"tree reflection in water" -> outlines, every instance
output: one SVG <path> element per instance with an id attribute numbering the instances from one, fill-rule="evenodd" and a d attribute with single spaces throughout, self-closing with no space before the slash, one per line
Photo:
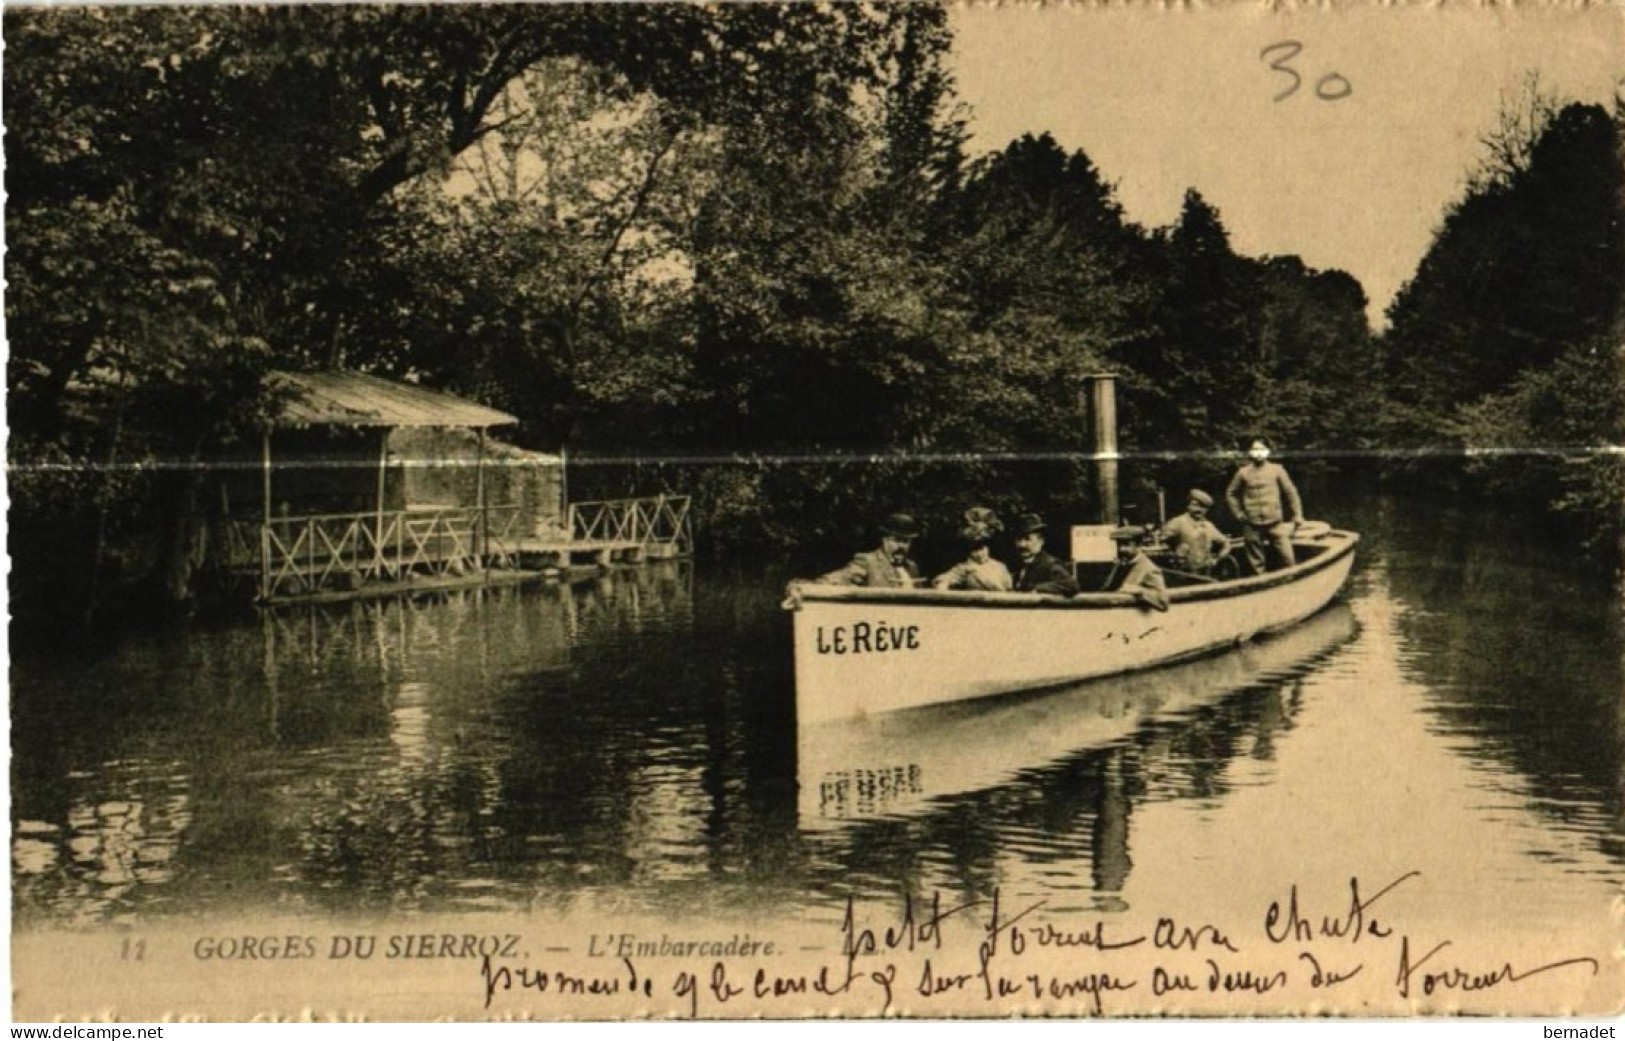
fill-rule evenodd
<path id="1" fill-rule="evenodd" d="M 940 890 L 974 898 L 1025 886 L 1057 911 L 1120 909 L 1144 881 L 1177 879 L 1190 865 L 1147 854 L 1148 806 L 1176 805 L 1201 818 L 1235 801 L 1238 784 L 1264 784 L 1329 676 L 1344 686 L 1390 644 L 1363 638 L 1342 605 L 1281 636 L 1209 660 L 1047 694 L 926 710 L 835 730 L 795 726 L 788 634 L 773 582 L 712 576 L 699 583 L 686 563 L 613 572 L 583 585 L 482 591 L 269 613 L 257 622 L 130 636 L 87 657 L 13 660 L 13 901 L 19 925 L 220 912 L 416 912 L 613 905 L 620 910 L 765 915 Z M 1397 510 L 1353 518 L 1370 533 L 1366 569 L 1351 591 L 1356 605 L 1392 604 L 1401 662 L 1465 755 L 1525 777 L 1537 814 L 1587 835 L 1621 862 L 1618 614 L 1602 619 L 1547 569 L 1485 533 Z M 1157 833 L 1165 841 L 1183 826 L 1161 815 Z"/>
<path id="2" fill-rule="evenodd" d="M 18 680 L 19 726 L 40 739 L 19 744 L 14 862 L 20 919 L 104 919 L 159 912 L 259 909 L 314 913 L 560 907 L 607 894 L 649 906 L 787 906 L 855 884 L 885 892 L 946 873 L 956 889 L 983 894 L 997 883 L 1001 858 L 1014 855 L 1090 876 L 1077 886 L 1110 895 L 1131 870 L 1131 806 L 1143 798 L 1203 797 L 1223 788 L 1215 772 L 1256 733 L 1270 733 L 1273 699 L 1224 697 L 1276 665 L 1242 656 L 1161 679 L 1135 680 L 1018 704 L 999 726 L 950 710 L 947 752 L 988 756 L 988 744 L 956 745 L 969 726 L 1004 744 L 992 758 L 1015 767 L 978 790 L 943 795 L 932 766 L 857 781 L 859 803 L 884 812 L 897 794 L 926 796 L 922 811 L 825 834 L 798 813 L 795 729 L 786 640 L 773 598 L 751 585 L 696 587 L 686 564 L 613 573 L 585 584 L 532 591 L 493 590 L 266 613 L 256 626 L 132 638 L 94 664 L 33 672 Z M 1073 717 L 1064 757 L 1027 747 L 1022 714 L 1035 708 Z M 1348 631 L 1347 613 L 1317 624 Z"/>

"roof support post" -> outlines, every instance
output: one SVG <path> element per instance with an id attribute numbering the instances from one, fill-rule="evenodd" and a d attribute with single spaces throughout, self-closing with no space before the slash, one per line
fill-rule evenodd
<path id="1" fill-rule="evenodd" d="M 391 429 L 385 426 L 380 433 L 376 494 L 373 573 L 376 580 L 384 579 L 384 517 L 386 486 L 388 445 Z"/>
<path id="2" fill-rule="evenodd" d="M 479 510 L 479 529 L 476 545 L 480 563 L 489 573 L 488 513 L 484 477 L 485 443 L 486 430 L 481 426 L 477 431 L 476 499 Z"/>
<path id="3" fill-rule="evenodd" d="M 260 533 L 261 574 L 260 579 L 260 600 L 265 601 L 270 599 L 272 566 L 271 557 L 272 479 L 271 435 L 268 428 L 262 435 L 262 523 Z"/>
<path id="4" fill-rule="evenodd" d="M 574 540 L 575 534 L 574 513 L 569 501 L 567 445 L 561 443 L 559 451 L 559 519 L 564 528 L 567 542 Z"/>

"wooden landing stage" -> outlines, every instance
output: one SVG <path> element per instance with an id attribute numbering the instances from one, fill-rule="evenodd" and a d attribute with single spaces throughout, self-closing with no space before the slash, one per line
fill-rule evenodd
<path id="1" fill-rule="evenodd" d="M 568 530 L 522 538 L 516 542 L 519 563 L 524 567 L 566 567 L 579 564 L 608 565 L 612 563 L 633 563 L 688 555 L 693 549 L 688 497 L 657 496 L 652 498 L 613 500 L 572 504 L 568 511 Z"/>
<path id="2" fill-rule="evenodd" d="M 649 552 L 651 546 L 630 540 L 596 539 L 571 540 L 556 538 L 528 538 L 519 540 L 516 545 L 522 567 L 559 567 L 584 564 L 606 566 L 615 563 L 640 563 L 644 560 L 657 558 L 660 554 Z"/>
<path id="3" fill-rule="evenodd" d="M 558 572 L 495 568 L 476 574 L 409 574 L 404 577 L 363 582 L 351 588 L 318 588 L 312 592 L 279 594 L 262 602 L 271 606 L 333 603 L 401 597 L 414 597 L 481 586 L 514 586 L 547 581 L 558 577 Z"/>
<path id="4" fill-rule="evenodd" d="M 483 585 L 516 584 L 692 554 L 692 533 L 688 497 L 656 497 L 576 503 L 567 508 L 568 526 L 535 535 L 513 532 L 510 514 L 497 508 L 445 508 L 430 515 L 419 511 L 396 515 L 384 513 L 279 519 L 256 533 L 245 530 L 234 533 L 245 565 L 258 541 L 259 567 L 242 575 L 256 581 L 259 603 L 275 604 L 338 601 L 424 593 Z"/>

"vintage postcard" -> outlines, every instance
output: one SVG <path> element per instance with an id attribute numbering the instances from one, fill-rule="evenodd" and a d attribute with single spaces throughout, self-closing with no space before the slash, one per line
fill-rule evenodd
<path id="1" fill-rule="evenodd" d="M 8 6 L 4 12 L 12 981 L 16 1019 L 128 1022 L 1308 1016 L 1613 1016 L 1625 998 L 1625 634 L 1620 587 L 1625 539 L 1625 21 L 1608 4 L 659 4 Z"/>

